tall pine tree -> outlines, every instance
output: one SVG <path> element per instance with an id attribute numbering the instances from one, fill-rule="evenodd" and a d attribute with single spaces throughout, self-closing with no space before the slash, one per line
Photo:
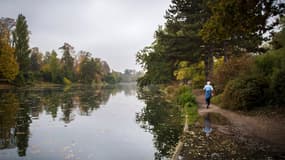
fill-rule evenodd
<path id="1" fill-rule="evenodd" d="M 210 11 L 207 6 L 208 0 L 197 1 L 195 0 L 172 0 L 170 7 L 167 11 L 165 16 L 166 20 L 165 26 L 158 29 L 155 34 L 155 41 L 151 47 L 140 51 L 137 55 L 137 61 L 148 70 L 147 71 L 144 77 L 140 79 L 143 84 L 151 83 L 160 79 L 164 82 L 167 81 L 172 80 L 173 76 L 173 72 L 176 68 L 180 61 L 187 61 L 194 64 L 204 60 L 205 66 L 205 71 L 207 79 L 208 79 L 213 67 L 213 50 L 212 52 L 213 45 L 203 41 L 199 33 L 200 29 L 210 16 Z M 165 77 L 165 79 L 161 79 L 161 77 Z"/>
<path id="2" fill-rule="evenodd" d="M 16 27 L 13 33 L 13 44 L 15 48 L 15 54 L 19 67 L 20 72 L 18 78 L 18 80 L 22 83 L 24 83 L 26 80 L 27 82 L 27 74 L 29 69 L 30 61 L 30 54 L 31 52 L 29 48 L 29 34 L 27 22 L 25 16 L 24 16 L 21 14 L 19 14 L 19 15 L 16 22 Z"/>
<path id="3" fill-rule="evenodd" d="M 67 78 L 72 81 L 74 80 L 74 59 L 71 54 L 74 52 L 74 47 L 67 43 L 64 43 L 64 45 L 58 49 L 62 49 L 63 51 L 63 55 L 61 59 L 61 60 L 63 75 Z"/>
<path id="4" fill-rule="evenodd" d="M 159 41 L 166 46 L 166 55 L 176 59 L 179 61 L 187 61 L 192 64 L 197 63 L 200 61 L 204 61 L 205 67 L 205 73 L 206 79 L 210 79 L 213 68 L 213 52 L 217 50 L 218 46 L 203 41 L 199 33 L 199 32 L 203 25 L 208 19 L 210 16 L 210 11 L 207 4 L 208 4 L 209 0 L 203 0 L 199 1 L 193 0 L 172 0 L 172 3 L 166 13 L 165 17 L 167 21 L 165 25 L 165 31 L 157 34 L 158 40 Z"/>

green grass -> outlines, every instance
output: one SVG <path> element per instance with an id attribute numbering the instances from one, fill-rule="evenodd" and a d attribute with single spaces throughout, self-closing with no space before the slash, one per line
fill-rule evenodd
<path id="1" fill-rule="evenodd" d="M 199 117 L 197 105 L 191 105 L 193 106 L 188 107 L 190 106 L 184 106 L 185 115 L 188 115 L 188 124 L 191 125 L 195 123 L 198 119 Z"/>
<path id="2" fill-rule="evenodd" d="M 195 123 L 198 119 L 199 118 L 198 109 L 195 97 L 192 92 L 192 91 L 191 87 L 187 86 L 180 86 L 175 93 L 176 93 L 175 97 L 176 101 L 176 103 L 182 107 L 183 111 L 183 115 L 186 116 L 187 114 L 188 118 L 188 124 L 191 125 Z"/>

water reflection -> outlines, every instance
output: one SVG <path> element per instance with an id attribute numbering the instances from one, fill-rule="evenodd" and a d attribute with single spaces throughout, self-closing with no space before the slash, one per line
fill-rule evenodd
<path id="1" fill-rule="evenodd" d="M 108 101 L 111 96 L 123 91 L 126 96 L 135 93 L 136 85 L 129 85 L 126 87 L 120 85 L 107 88 L 97 87 L 96 89 L 89 86 L 81 86 L 69 88 L 45 89 L 38 89 L 22 90 L 10 91 L 4 90 L 0 91 L 0 150 L 15 148 L 17 148 L 19 158 L 20 157 L 25 156 L 29 144 L 30 130 L 30 125 L 33 120 L 37 120 L 43 113 L 51 116 L 53 120 L 58 119 L 66 124 L 70 123 L 76 119 L 75 112 L 79 112 L 79 116 L 90 116 L 92 112 Z"/>
<path id="2" fill-rule="evenodd" d="M 204 120 L 204 126 L 203 130 L 206 134 L 206 136 L 209 136 L 212 131 L 211 122 L 210 118 L 210 114 L 208 113 L 207 113 Z"/>
<path id="3" fill-rule="evenodd" d="M 15 130 L 16 136 L 16 142 L 18 150 L 18 155 L 21 156 L 25 156 L 26 154 L 26 150 L 28 146 L 29 136 L 29 128 L 31 121 L 31 119 L 29 115 L 29 108 L 26 106 L 22 104 L 21 104 L 18 111 L 16 115 L 16 126 Z"/>
<path id="4" fill-rule="evenodd" d="M 2 101 L 6 100 L 4 104 L 1 103 L 0 106 L 0 149 L 9 148 L 15 148 L 17 144 L 16 143 L 15 135 L 16 121 L 16 114 L 19 108 L 19 102 L 15 95 L 10 93 L 5 93 L 0 96 Z"/>
<path id="5" fill-rule="evenodd" d="M 152 133 L 154 136 L 154 144 L 157 150 L 155 154 L 155 159 L 159 159 L 170 158 L 182 132 L 183 127 L 182 122 L 181 112 L 179 107 L 171 104 L 167 102 L 162 98 L 158 88 L 154 87 L 151 87 L 146 90 L 141 89 L 138 93 L 138 98 L 144 100 L 146 105 L 139 114 L 138 112 L 136 118 L 138 124 L 147 131 Z"/>

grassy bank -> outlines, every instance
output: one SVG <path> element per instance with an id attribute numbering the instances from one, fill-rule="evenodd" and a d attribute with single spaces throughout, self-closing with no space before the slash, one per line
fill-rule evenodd
<path id="1" fill-rule="evenodd" d="M 193 95 L 191 87 L 184 85 L 173 84 L 173 85 L 164 86 L 163 89 L 162 89 L 165 94 L 165 98 L 172 103 L 179 105 L 181 107 L 182 113 L 184 117 L 187 115 L 189 124 L 190 125 L 194 123 L 198 120 L 199 117 L 197 104 L 195 98 L 195 96 Z"/>

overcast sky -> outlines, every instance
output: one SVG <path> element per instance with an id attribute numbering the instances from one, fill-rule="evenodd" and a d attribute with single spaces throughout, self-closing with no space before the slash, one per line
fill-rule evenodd
<path id="1" fill-rule="evenodd" d="M 76 52 L 82 50 L 91 52 L 94 56 L 106 61 L 110 64 L 111 69 L 122 72 L 126 69 L 140 69 L 135 62 L 135 56 L 136 52 L 153 42 L 153 36 L 155 31 L 159 25 L 163 25 L 165 21 L 163 17 L 170 4 L 171 0 L 0 0 L 0 17 L 8 17 L 16 19 L 19 13 L 22 13 L 26 18 L 31 33 L 30 38 L 30 47 L 39 47 L 40 51 L 44 53 L 55 49 L 61 55 L 57 49 L 66 42 L 74 46 Z"/>

